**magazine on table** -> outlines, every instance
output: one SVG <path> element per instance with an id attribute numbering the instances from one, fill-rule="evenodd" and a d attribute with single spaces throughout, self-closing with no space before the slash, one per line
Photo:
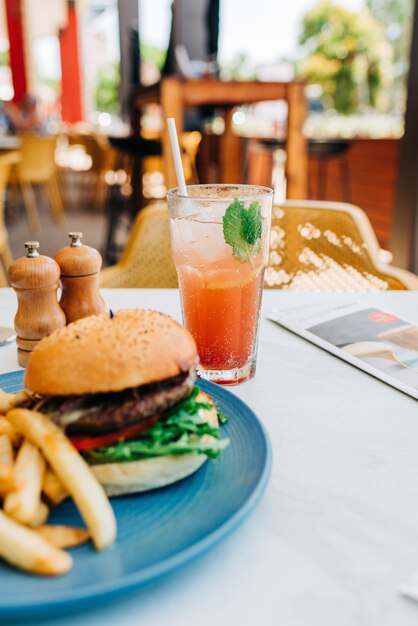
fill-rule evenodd
<path id="1" fill-rule="evenodd" d="M 390 312 L 352 302 L 352 303 L 331 305 L 321 304 L 289 307 L 285 309 L 269 311 L 268 318 L 313 343 L 409 395 L 418 400 L 418 324 L 401 318 Z"/>

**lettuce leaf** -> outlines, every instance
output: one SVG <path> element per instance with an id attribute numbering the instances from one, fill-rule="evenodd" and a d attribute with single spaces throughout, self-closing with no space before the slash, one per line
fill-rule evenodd
<path id="1" fill-rule="evenodd" d="M 229 438 L 219 439 L 219 428 L 201 421 L 199 411 L 212 408 L 211 404 L 196 400 L 199 392 L 198 387 L 194 387 L 191 395 L 170 409 L 163 417 L 147 431 L 139 435 L 136 439 L 118 443 L 86 452 L 83 455 L 90 464 L 99 464 L 113 462 L 129 462 L 153 457 L 173 454 L 202 453 L 213 459 L 219 456 L 222 450 L 229 445 Z M 202 440 L 203 435 L 210 435 L 215 439 L 210 441 Z"/>

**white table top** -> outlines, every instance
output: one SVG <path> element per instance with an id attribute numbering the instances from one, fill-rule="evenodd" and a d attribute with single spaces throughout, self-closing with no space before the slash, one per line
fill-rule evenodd
<path id="1" fill-rule="evenodd" d="M 253 380 L 231 389 L 254 409 L 268 429 L 273 449 L 273 468 L 270 483 L 256 510 L 230 537 L 192 564 L 148 588 L 87 613 L 41 623 L 58 625 L 143 626 L 233 625 L 288 626 L 406 626 L 418 623 L 418 607 L 398 594 L 398 587 L 418 566 L 418 418 L 416 401 L 262 318 L 257 373 Z M 418 293 L 394 292 L 373 295 L 297 294 L 272 291 L 264 293 L 264 310 L 317 301 L 363 300 L 418 322 Z M 103 290 L 107 304 L 115 309 L 134 305 L 158 309 L 181 319 L 178 293 L 173 290 Z M 0 289 L 0 324 L 11 324 L 15 310 L 14 293 Z M 16 370 L 15 346 L 0 348 L 0 372 Z"/>

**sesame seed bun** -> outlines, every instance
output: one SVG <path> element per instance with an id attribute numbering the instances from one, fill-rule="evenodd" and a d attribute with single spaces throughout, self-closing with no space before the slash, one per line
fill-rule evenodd
<path id="1" fill-rule="evenodd" d="M 24 382 L 25 386 L 32 391 L 44 395 L 76 395 L 117 391 L 167 379 L 187 371 L 195 364 L 197 357 L 196 345 L 190 333 L 176 321 L 166 315 L 152 310 L 138 309 L 116 311 L 112 316 L 108 313 L 81 319 L 55 331 L 47 337 L 41 340 L 28 359 Z"/>

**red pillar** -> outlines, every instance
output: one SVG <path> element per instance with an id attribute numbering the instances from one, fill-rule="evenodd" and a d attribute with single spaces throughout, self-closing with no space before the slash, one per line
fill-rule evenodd
<path id="1" fill-rule="evenodd" d="M 62 120 L 72 123 L 82 120 L 83 116 L 81 81 L 79 54 L 77 15 L 74 0 L 68 0 L 68 19 L 66 28 L 60 31 L 61 74 L 62 73 L 61 84 L 62 96 L 61 94 Z"/>
<path id="2" fill-rule="evenodd" d="M 23 26 L 23 19 L 22 0 L 5 0 L 6 17 L 8 30 L 10 63 L 12 75 L 12 79 L 14 91 L 14 101 L 18 103 L 27 92 L 27 78 L 25 60 Z"/>

